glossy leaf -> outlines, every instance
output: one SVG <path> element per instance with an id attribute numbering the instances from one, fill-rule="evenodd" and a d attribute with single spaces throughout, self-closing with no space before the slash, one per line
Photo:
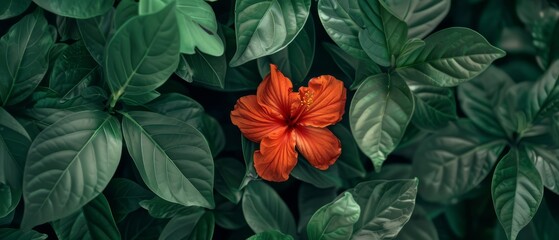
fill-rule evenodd
<path id="1" fill-rule="evenodd" d="M 148 199 L 153 198 L 154 194 L 133 181 L 125 178 L 113 178 L 109 183 L 107 187 L 104 191 L 104 195 L 105 195 L 111 207 L 111 211 L 113 214 L 114 218 L 117 223 L 122 221 L 127 215 L 140 208 L 139 202 Z"/>
<path id="2" fill-rule="evenodd" d="M 297 201 L 298 203 L 299 216 L 298 227 L 298 231 L 304 235 L 307 228 L 307 224 L 316 211 L 323 206 L 333 201 L 336 197 L 337 193 L 335 188 L 328 188 L 324 189 L 318 188 L 310 184 L 302 183 L 299 188 Z"/>
<path id="3" fill-rule="evenodd" d="M 364 25 L 361 12 L 358 4 L 358 0 L 319 0 L 317 8 L 318 8 L 318 14 L 323 26 L 330 37 L 341 49 L 353 56 L 360 59 L 366 59 L 369 57 L 362 48 L 358 37 L 361 30 Z"/>
<path id="4" fill-rule="evenodd" d="M 389 239 L 394 238 L 409 220 L 414 209 L 418 182 L 417 178 L 408 180 L 374 181 L 361 182 L 355 188 L 348 190 L 353 196 L 355 200 L 361 209 L 361 215 L 354 226 L 353 239 Z"/>
<path id="5" fill-rule="evenodd" d="M 179 58 L 179 38 L 174 9 L 174 4 L 171 4 L 157 13 L 136 17 L 127 22 L 113 35 L 106 48 L 104 65 L 105 75 L 107 82 L 112 94 L 110 103 L 113 108 L 118 99 L 124 96 L 134 99 L 152 91 L 164 83 L 177 67 Z"/>
<path id="6" fill-rule="evenodd" d="M 402 48 L 407 39 L 407 33 L 408 31 L 406 23 L 401 20 L 393 14 L 391 10 L 385 6 L 384 2 L 379 0 L 358 0 L 359 6 L 364 18 L 363 19 L 365 26 L 365 28 L 360 31 L 358 37 L 362 48 L 371 59 L 378 64 L 384 66 L 393 66 L 395 63 L 395 56 L 399 55 Z"/>
<path id="7" fill-rule="evenodd" d="M 349 114 L 351 130 L 356 141 L 361 150 L 371 159 L 377 172 L 378 172 L 389 154 L 395 149 L 402 138 L 406 128 L 411 119 L 414 108 L 414 102 L 412 94 L 402 78 L 397 75 L 380 74 L 367 78 L 364 83 L 360 85 L 352 100 Z"/>
<path id="8" fill-rule="evenodd" d="M 436 202 L 447 203 L 455 198 L 459 197 L 475 187 L 489 174 L 506 144 L 503 139 L 489 137 L 483 134 L 472 122 L 465 120 L 460 120 L 428 138 L 419 148 L 414 156 L 413 167 L 414 175 L 420 179 L 419 193 L 425 200 Z"/>
<path id="9" fill-rule="evenodd" d="M 252 230 L 257 233 L 273 230 L 277 230 L 292 235 L 296 235 L 296 230 L 294 217 L 285 203 L 277 193 L 269 186 L 263 182 L 251 182 L 245 189 L 242 200 L 243 212 L 245 219 Z"/>
<path id="10" fill-rule="evenodd" d="M 220 193 L 230 201 L 236 204 L 240 201 L 242 194 L 239 188 L 240 184 L 243 179 L 244 175 L 244 166 L 240 162 L 233 158 L 223 158 L 215 161 L 215 187 L 216 191 Z"/>
<path id="11" fill-rule="evenodd" d="M 257 0 L 247 0 L 243 1 L 236 1 L 235 8 L 235 26 L 237 45 L 236 52 L 229 64 L 233 67 L 238 66 L 251 60 L 278 52 L 292 42 L 297 35 L 303 28 L 309 14 L 311 4 L 311 0 L 267 0 L 263 1 Z"/>
<path id="12" fill-rule="evenodd" d="M 202 86 L 206 86 L 218 88 L 225 88 L 225 80 L 227 68 L 227 64 L 226 59 L 224 55 L 216 57 L 205 54 L 197 51 L 192 55 L 181 54 L 181 57 L 188 65 L 190 68 L 193 82 Z"/>
<path id="13" fill-rule="evenodd" d="M 412 119 L 412 123 L 419 128 L 434 131 L 446 126 L 450 122 L 458 118 L 456 111 L 456 103 L 454 94 L 451 89 L 428 85 L 415 82 L 408 79 L 407 83 L 414 96 L 415 108 Z"/>
<path id="14" fill-rule="evenodd" d="M 78 27 L 80 33 L 84 44 L 88 51 L 98 64 L 102 65 L 104 60 L 105 47 L 113 30 L 112 27 L 113 27 L 115 11 L 112 9 L 102 15 L 91 18 L 85 19 L 80 19 L 76 20 Z"/>
<path id="15" fill-rule="evenodd" d="M 33 230 L 25 230 L 10 228 L 0 228 L 0 238 L 4 239 L 15 240 L 42 240 L 47 239 L 48 235 L 47 234 L 43 234 Z"/>
<path id="16" fill-rule="evenodd" d="M 8 0 L 3 2 L 2 6 L 0 6 L 0 20 L 2 20 L 20 15 L 22 13 L 28 8 L 32 1 L 33 0 Z"/>
<path id="17" fill-rule="evenodd" d="M 61 16 L 76 18 L 81 19 L 89 18 L 104 14 L 106 12 L 113 6 L 114 0 L 85 1 L 77 1 L 55 0 L 33 0 L 34 3 L 38 5 L 42 8 L 46 10 Z"/>
<path id="18" fill-rule="evenodd" d="M 271 231 L 267 231 L 256 234 L 246 239 L 249 240 L 293 240 L 293 237 L 274 230 L 269 230 Z"/>
<path id="19" fill-rule="evenodd" d="M 559 60 L 550 65 L 548 69 L 544 74 L 534 85 L 530 91 L 531 98 L 529 102 L 526 110 L 528 111 L 528 120 L 541 118 L 548 117 L 559 111 Z"/>
<path id="20" fill-rule="evenodd" d="M 120 234 L 112 215 L 109 204 L 105 197 L 101 194 L 100 194 L 75 213 L 69 216 L 51 223 L 56 233 L 57 237 L 61 240 L 84 239 L 120 239 Z"/>
<path id="21" fill-rule="evenodd" d="M 3 106 L 16 104 L 27 98 L 38 85 L 48 69 L 48 52 L 54 41 L 51 31 L 42 11 L 37 10 L 23 18 L 11 27 L 7 33 L 0 39 L 0 75 L 2 78 L 0 81 L 0 104 Z"/>
<path id="22" fill-rule="evenodd" d="M 35 139 L 31 145 L 27 157 L 23 179 L 23 195 L 25 202 L 25 210 L 21 226 L 27 228 L 68 216 L 79 209 L 99 194 L 107 185 L 115 172 L 120 160 L 122 145 L 122 137 L 119 123 L 117 119 L 107 113 L 98 111 L 84 111 L 69 115 L 43 130 Z M 67 189 L 71 185 L 71 190 Z"/>
<path id="23" fill-rule="evenodd" d="M 556 193 L 559 193 L 559 160 L 557 157 L 559 153 L 559 150 L 555 149 L 549 149 L 545 147 L 532 144 L 525 144 L 525 150 L 528 156 L 533 163 L 540 174 L 542 178 L 543 185 L 548 189 Z"/>
<path id="24" fill-rule="evenodd" d="M 451 0 L 419 0 L 421 1 L 407 0 L 402 1 L 394 0 L 388 0 L 387 3 L 396 14 L 408 24 L 408 38 L 423 38 L 436 28 L 440 22 L 444 19 L 450 10 Z"/>
<path id="25" fill-rule="evenodd" d="M 141 201 L 140 204 L 144 209 L 148 210 L 150 215 L 156 218 L 172 218 L 176 216 L 184 216 L 196 214 L 198 213 L 203 214 L 203 209 L 199 207 L 195 207 L 191 206 L 190 207 L 186 207 L 182 205 L 167 201 L 157 196 L 152 199 L 146 200 Z"/>
<path id="26" fill-rule="evenodd" d="M 345 192 L 342 197 L 320 208 L 311 218 L 307 226 L 307 232 L 309 239 L 349 239 L 353 232 L 353 225 L 356 223 L 360 216 L 360 208 L 349 192 Z"/>
<path id="27" fill-rule="evenodd" d="M 452 27 L 436 32 L 425 39 L 425 45 L 423 49 L 409 56 L 406 62 L 398 64 L 398 72 L 407 78 L 437 86 L 446 87 L 450 87 L 455 86 L 476 76 L 482 72 L 495 60 L 506 55 L 503 51 L 489 44 L 485 38 L 475 31 L 466 28 Z"/>
<path id="28" fill-rule="evenodd" d="M 511 149 L 509 153 L 503 157 L 497 166 L 492 181 L 491 190 L 493 202 L 498 219 L 504 229 L 508 239 L 515 240 L 521 229 L 525 227 L 531 220 L 535 214 L 543 197 L 543 184 L 539 173 L 524 151 L 515 149 Z"/>
<path id="29" fill-rule="evenodd" d="M 143 180 L 152 191 L 165 200 L 187 206 L 200 206 L 208 208 L 214 208 L 213 195 L 213 181 L 214 165 L 209 147 L 202 134 L 191 126 L 179 120 L 154 113 L 137 111 L 124 114 L 123 123 L 123 133 L 127 148 Z"/>
<path id="30" fill-rule="evenodd" d="M 400 65 L 406 61 L 411 56 L 422 50 L 425 45 L 425 42 L 419 39 L 415 38 L 411 38 L 406 41 L 402 47 L 400 54 L 397 57 L 396 61 L 396 65 Z"/>

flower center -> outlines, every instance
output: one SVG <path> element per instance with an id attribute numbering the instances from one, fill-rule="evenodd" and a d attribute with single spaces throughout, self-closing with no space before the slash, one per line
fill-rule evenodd
<path id="1" fill-rule="evenodd" d="M 314 101 L 313 102 L 314 92 L 312 91 L 306 91 L 302 97 L 301 98 L 301 105 L 306 106 L 307 109 L 312 105 Z"/>

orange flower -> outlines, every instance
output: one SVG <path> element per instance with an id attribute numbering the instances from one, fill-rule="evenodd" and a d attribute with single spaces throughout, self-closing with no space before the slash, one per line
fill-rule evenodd
<path id="1" fill-rule="evenodd" d="M 231 114 L 232 121 L 249 140 L 260 143 L 260 149 L 254 152 L 254 165 L 257 172 L 262 178 L 271 181 L 285 181 L 296 164 L 298 155 L 295 148 L 316 168 L 325 170 L 337 160 L 341 152 L 341 144 L 335 135 L 325 127 L 339 122 L 343 116 L 346 97 L 346 90 L 342 82 L 329 75 L 325 75 L 310 79 L 308 87 L 300 87 L 298 92 L 292 92 L 293 87 L 291 81 L 280 72 L 275 65 L 271 64 L 269 73 L 258 87 L 256 95 L 242 96 L 237 102 Z"/>

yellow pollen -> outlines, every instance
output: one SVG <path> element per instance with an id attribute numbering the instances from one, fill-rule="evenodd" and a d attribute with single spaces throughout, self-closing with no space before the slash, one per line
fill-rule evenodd
<path id="1" fill-rule="evenodd" d="M 305 105 L 308 109 L 313 103 L 313 99 L 314 93 L 312 91 L 308 91 L 306 92 L 305 92 L 303 97 L 301 101 L 301 105 Z"/>

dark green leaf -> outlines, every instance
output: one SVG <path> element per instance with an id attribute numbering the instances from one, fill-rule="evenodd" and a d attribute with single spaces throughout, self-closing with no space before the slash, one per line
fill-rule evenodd
<path id="1" fill-rule="evenodd" d="M 408 33 L 408 38 L 422 38 L 426 36 L 445 18 L 449 11 L 451 3 L 451 0 L 422 0 L 418 1 L 412 0 L 387 0 L 387 5 L 396 13 L 398 17 L 406 22 L 409 28 Z"/>
<path id="2" fill-rule="evenodd" d="M 359 60 L 353 57 L 336 45 L 328 42 L 322 42 L 322 45 L 330 55 L 332 59 L 344 74 L 347 79 L 343 79 L 347 86 L 353 83 L 356 70 Z"/>
<path id="3" fill-rule="evenodd" d="M 127 148 L 143 180 L 152 191 L 165 200 L 187 206 L 200 206 L 208 208 L 214 208 L 213 193 L 212 194 L 214 165 L 209 147 L 202 134 L 196 129 L 182 121 L 155 113 L 138 111 L 124 114 L 122 125 Z"/>
<path id="4" fill-rule="evenodd" d="M 311 165 L 309 162 L 300 155 L 298 159 L 298 164 L 296 165 L 291 173 L 292 176 L 304 182 L 306 182 L 320 188 L 339 187 L 341 186 L 341 179 L 338 172 L 338 166 L 334 165 L 330 166 L 327 170 L 320 170 Z"/>
<path id="5" fill-rule="evenodd" d="M 48 235 L 37 232 L 33 230 L 25 230 L 9 228 L 0 228 L 0 237 L 1 239 L 12 240 L 42 240 L 47 239 Z"/>
<path id="6" fill-rule="evenodd" d="M 406 61 L 398 64 L 398 72 L 402 74 L 407 78 L 437 86 L 446 87 L 455 86 L 476 76 L 482 72 L 495 60 L 505 56 L 505 52 L 489 44 L 485 38 L 475 31 L 466 28 L 454 27 L 436 32 L 425 39 L 425 47 L 409 56 Z"/>
<path id="7" fill-rule="evenodd" d="M 559 60 L 550 65 L 548 69 L 544 74 L 534 85 L 530 91 L 531 98 L 529 102 L 526 110 L 528 111 L 528 119 L 536 119 L 541 118 L 548 117 L 559 111 Z"/>
<path id="8" fill-rule="evenodd" d="M 353 232 L 353 225 L 356 223 L 360 216 L 360 206 L 355 201 L 350 192 L 345 192 L 342 197 L 320 208 L 311 218 L 307 226 L 307 234 L 310 239 L 324 240 L 349 239 Z"/>
<path id="9" fill-rule="evenodd" d="M 122 138 L 120 126 L 118 120 L 107 113 L 98 111 L 84 111 L 69 115 L 43 130 L 35 139 L 30 147 L 25 166 L 23 181 L 23 194 L 25 202 L 25 210 L 21 226 L 27 228 L 68 216 L 83 206 L 98 195 L 106 186 L 116 170 L 120 159 L 122 147 Z"/>
<path id="10" fill-rule="evenodd" d="M 354 80 L 350 87 L 350 90 L 357 90 L 358 88 L 368 77 L 376 75 L 382 73 L 382 72 L 379 66 L 375 63 L 370 60 L 360 60 L 357 65 L 356 68 Z"/>
<path id="11" fill-rule="evenodd" d="M 543 240 L 550 240 L 559 239 L 559 225 L 553 217 L 546 201 L 542 201 L 536 214 L 530 224 L 533 229 L 534 239 Z"/>
<path id="12" fill-rule="evenodd" d="M 17 206 L 18 205 L 21 198 L 21 189 L 15 189 L 14 187 L 13 191 L 10 186 L 6 184 L 2 183 L 0 183 L 0 219 L 11 216 L 9 215 L 15 212 L 14 211 Z"/>
<path id="13" fill-rule="evenodd" d="M 225 134 L 219 122 L 213 117 L 208 114 L 203 114 L 199 121 L 199 125 L 197 128 L 205 137 L 209 145 L 213 157 L 217 156 L 224 149 L 226 144 L 225 139 Z"/>
<path id="14" fill-rule="evenodd" d="M 495 170 L 491 187 L 492 197 L 497 217 L 504 229 L 508 239 L 515 240 L 519 231 L 527 225 L 535 214 L 543 197 L 543 184 L 540 175 L 534 165 L 523 150 L 518 150 L 513 148 L 500 161 Z"/>
<path id="15" fill-rule="evenodd" d="M 400 65 L 407 61 L 407 59 L 417 53 L 417 52 L 422 50 L 425 45 L 425 42 L 419 39 L 415 38 L 410 38 L 412 39 L 408 39 L 402 47 L 400 54 L 397 57 L 396 61 L 396 65 Z M 407 0 L 410 1 L 412 0 Z"/>
<path id="16" fill-rule="evenodd" d="M 341 154 L 335 165 L 339 166 L 338 167 L 339 176 L 344 179 L 352 178 L 357 177 L 365 177 L 365 169 L 362 162 L 360 157 L 358 148 L 349 130 L 341 124 L 337 124 L 328 128 L 336 135 L 336 137 L 340 140 L 342 148 Z"/>
<path id="17" fill-rule="evenodd" d="M 140 208 L 139 201 L 146 200 L 151 198 L 155 195 L 153 193 L 145 189 L 135 182 L 131 180 L 124 178 L 113 178 L 109 183 L 107 187 L 104 191 L 105 196 L 110 204 L 113 215 L 116 222 L 120 222 L 130 213 Z"/>
<path id="18" fill-rule="evenodd" d="M 289 235 L 286 235 L 282 233 L 275 230 L 269 230 L 271 231 L 267 231 L 256 234 L 246 239 L 249 240 L 293 240 L 293 237 Z"/>
<path id="19" fill-rule="evenodd" d="M 112 215 L 109 204 L 103 194 L 100 194 L 79 210 L 70 216 L 54 221 L 51 223 L 59 240 L 88 239 L 94 240 L 97 239 L 120 239 L 120 235 Z"/>
<path id="20" fill-rule="evenodd" d="M 245 137 L 241 135 L 241 141 L 243 156 L 246 168 L 245 175 L 243 179 L 239 188 L 242 189 L 246 186 L 249 182 L 258 178 L 258 174 L 257 174 L 255 169 L 253 160 L 254 156 L 254 152 L 259 148 L 258 144 L 249 140 Z"/>
<path id="21" fill-rule="evenodd" d="M 415 104 L 415 110 L 412 118 L 412 122 L 417 128 L 428 130 L 435 131 L 446 126 L 450 122 L 458 118 L 456 111 L 456 103 L 453 91 L 449 88 L 438 87 L 419 83 L 408 79 L 407 83 L 414 96 Z"/>
<path id="22" fill-rule="evenodd" d="M 254 232 L 258 233 L 273 230 L 277 230 L 292 235 L 296 235 L 296 230 L 295 221 L 288 207 L 278 194 L 269 186 L 263 182 L 253 182 L 248 184 L 243 195 L 242 203 L 244 216 L 248 224 Z"/>
<path id="23" fill-rule="evenodd" d="M 364 18 L 363 19 L 365 26 L 365 28 L 360 31 L 358 36 L 361 46 L 367 55 L 376 63 L 383 66 L 394 66 L 395 64 L 396 57 L 400 52 L 407 39 L 407 35 L 408 31 L 406 23 L 401 20 L 393 14 L 391 10 L 386 7 L 383 1 L 379 0 L 359 0 L 359 6 Z"/>
<path id="24" fill-rule="evenodd" d="M 104 14 L 96 17 L 85 19 L 80 19 L 76 20 L 78 27 L 80 33 L 83 41 L 88 51 L 98 64 L 102 65 L 105 53 L 105 47 L 108 41 L 109 36 L 112 32 L 113 22 L 115 12 L 112 8 Z M 126 0 L 120 3 L 126 3 Z"/>
<path id="25" fill-rule="evenodd" d="M 558 160 L 559 153 L 559 149 L 550 149 L 543 146 L 536 145 L 530 144 L 525 144 L 525 150 L 528 156 L 533 163 L 540 174 L 544 186 L 555 193 L 559 193 L 559 158 Z"/>
<path id="26" fill-rule="evenodd" d="M 126 217 L 124 221 L 118 224 L 119 229 L 124 240 L 137 240 L 154 239 L 158 239 L 163 229 L 169 220 L 165 219 L 158 219 L 150 217 L 147 212 L 142 210 L 139 210 L 132 213 Z"/>
<path id="27" fill-rule="evenodd" d="M 216 191 L 220 193 L 230 201 L 236 204 L 240 201 L 242 194 L 239 188 L 244 175 L 244 166 L 237 160 L 233 158 L 223 158 L 215 160 L 215 187 Z"/>
<path id="28" fill-rule="evenodd" d="M 33 0 L 35 4 L 36 4 L 48 11 L 49 11 L 61 16 L 76 18 L 81 19 L 89 18 L 104 14 L 106 12 L 113 6 L 114 0 L 83 1 L 52 0 Z"/>
<path id="29" fill-rule="evenodd" d="M 398 235 L 394 240 L 438 240 L 439 238 L 435 224 L 431 220 L 421 206 L 416 205 L 413 213 L 408 223 L 403 227 Z"/>
<path id="30" fill-rule="evenodd" d="M 16 23 L 10 29 L 0 40 L 0 75 L 2 78 L 0 81 L 0 104 L 4 106 L 16 104 L 27 98 L 38 85 L 48 69 L 48 53 L 54 41 L 53 36 L 50 34 L 49 27 L 42 11 L 38 10 L 26 16 Z"/>
<path id="31" fill-rule="evenodd" d="M 106 48 L 104 65 L 105 75 L 107 82 L 112 93 L 111 102 L 111 107 L 115 106 L 117 99 L 130 94 L 129 98 L 136 98 L 151 92 L 164 83 L 177 67 L 179 58 L 179 40 L 178 29 L 174 12 L 174 3 L 170 5 L 157 13 L 135 17 L 126 23 L 113 35 Z"/>
<path id="32" fill-rule="evenodd" d="M 203 209 L 199 207 L 186 207 L 180 204 L 173 203 L 156 196 L 152 199 L 148 200 L 144 200 L 140 202 L 140 205 L 150 213 L 150 215 L 156 218 L 172 218 L 176 216 L 182 216 L 191 215 L 197 213 L 203 214 Z"/>
<path id="33" fill-rule="evenodd" d="M 242 211 L 242 207 L 240 203 L 236 204 L 233 203 L 224 198 L 222 202 L 218 203 L 214 211 L 216 224 L 225 229 L 235 230 L 240 229 L 248 226 L 244 218 Z"/>
<path id="34" fill-rule="evenodd" d="M 464 194 L 478 185 L 489 173 L 492 169 L 498 157 L 506 145 L 506 141 L 502 139 L 498 139 L 486 136 L 471 122 L 466 120 L 462 120 L 450 125 L 446 128 L 426 139 L 416 152 L 413 163 L 413 167 L 414 175 L 420 179 L 419 193 L 424 199 L 429 201 L 447 203 L 455 198 Z"/>
<path id="35" fill-rule="evenodd" d="M 395 237 L 410 218 L 414 209 L 418 183 L 418 179 L 409 179 L 411 180 L 370 181 L 359 183 L 355 188 L 348 190 L 353 196 L 355 200 L 361 208 L 361 215 L 354 227 L 353 239 L 390 239 Z"/>
<path id="36" fill-rule="evenodd" d="M 175 70 L 175 74 L 184 80 L 189 83 L 191 83 L 195 80 L 193 80 L 193 76 L 194 72 L 192 68 L 185 58 L 186 54 L 181 54 L 179 59 L 179 63 L 177 69 Z M 202 53 L 197 53 L 200 54 Z"/>
<path id="37" fill-rule="evenodd" d="M 377 172 L 379 171 L 388 154 L 392 152 L 397 146 L 404 134 L 406 127 L 411 119 L 414 108 L 414 102 L 412 94 L 402 78 L 397 75 L 380 74 L 368 78 L 359 88 L 352 99 L 351 106 L 349 112 L 351 130 L 356 141 L 361 150 L 371 159 Z"/>
<path id="38" fill-rule="evenodd" d="M 192 235 L 198 227 L 199 223 L 201 228 L 205 228 L 208 221 L 211 221 L 211 230 L 212 231 L 207 233 L 210 234 L 210 238 L 203 238 L 206 239 L 211 239 L 211 235 L 213 235 L 213 222 L 214 220 L 212 212 L 205 212 L 201 210 L 188 215 L 178 215 L 172 218 L 167 224 L 159 237 L 160 240 L 169 239 L 169 240 L 180 239 L 194 239 L 198 236 Z"/>
<path id="39" fill-rule="evenodd" d="M 315 187 L 311 184 L 301 183 L 298 193 L 298 206 L 299 214 L 298 231 L 302 232 L 306 231 L 308 222 L 311 218 L 314 213 L 321 207 L 327 204 L 332 201 L 336 198 L 336 188 L 331 188 L 323 189 Z"/>
<path id="40" fill-rule="evenodd" d="M 9 18 L 14 17 L 21 14 L 28 8 L 32 1 L 33 0 L 6 0 L 8 1 L 4 1 L 0 7 L 0 20 L 6 19 Z"/>
<path id="41" fill-rule="evenodd" d="M 134 0 L 121 0 L 117 7 L 116 7 L 114 15 L 114 25 L 116 29 L 119 29 L 125 23 L 129 20 L 139 15 L 139 3 Z"/>
<path id="42" fill-rule="evenodd" d="M 297 35 L 303 28 L 309 14 L 311 4 L 311 0 L 267 0 L 263 1 L 259 0 L 246 0 L 242 1 L 236 1 L 235 8 L 235 27 L 237 43 L 236 53 L 230 62 L 231 67 L 238 66 L 251 60 L 278 52 L 292 42 Z"/>
<path id="43" fill-rule="evenodd" d="M 76 40 L 80 40 L 81 36 L 79 32 L 77 24 L 76 19 L 67 17 L 59 16 L 56 17 L 56 22 L 58 33 L 60 37 L 60 41 Z"/>
<path id="44" fill-rule="evenodd" d="M 197 51 L 192 55 L 181 54 L 181 57 L 188 65 L 190 68 L 193 82 L 200 85 L 205 86 L 219 88 L 224 88 L 225 84 L 225 80 L 227 68 L 227 64 L 225 54 L 217 57 L 208 55 Z M 189 79 L 182 78 L 187 81 Z"/>

